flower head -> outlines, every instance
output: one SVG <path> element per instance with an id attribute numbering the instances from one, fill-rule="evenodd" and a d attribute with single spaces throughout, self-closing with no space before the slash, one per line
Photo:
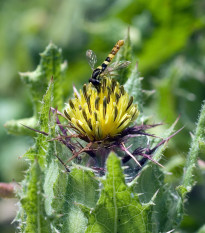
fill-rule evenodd
<path id="1" fill-rule="evenodd" d="M 124 89 L 116 80 L 106 77 L 101 78 L 101 84 L 96 89 L 91 82 L 88 85 L 84 84 L 83 89 L 84 90 L 80 90 L 80 93 L 75 93 L 75 98 L 70 100 L 68 106 L 64 112 L 67 119 L 68 119 L 75 131 L 87 138 L 91 141 L 96 141 L 115 138 L 117 136 L 126 128 L 138 117 L 139 113 L 138 109 L 136 104 L 133 104 L 133 96 L 129 97 L 128 93 Z"/>

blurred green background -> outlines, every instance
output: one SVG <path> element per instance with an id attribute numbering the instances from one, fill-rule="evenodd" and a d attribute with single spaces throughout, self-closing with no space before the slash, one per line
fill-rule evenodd
<path id="1" fill-rule="evenodd" d="M 40 61 L 39 53 L 43 51 L 50 41 L 54 42 L 57 46 L 62 48 L 64 59 L 68 61 L 68 68 L 65 78 L 63 89 L 65 96 L 69 96 L 73 84 L 79 87 L 90 78 L 91 71 L 85 55 L 87 49 L 94 50 L 98 58 L 98 65 L 102 62 L 117 40 L 125 38 L 129 26 L 132 44 L 134 53 L 132 62 L 137 62 L 140 74 L 143 78 L 143 89 L 150 90 L 150 96 L 146 94 L 144 113 L 151 116 L 154 123 L 164 121 L 166 127 L 173 123 L 179 115 L 181 115 L 178 127 L 185 126 L 182 132 L 170 141 L 164 160 L 167 172 L 167 181 L 177 185 L 182 174 L 191 138 L 190 133 L 194 131 L 197 119 L 202 102 L 205 98 L 205 0 L 180 0 L 176 1 L 170 0 L 104 0 L 100 1 L 88 0 L 50 0 L 38 1 L 9 0 L 0 2 L 0 77 L 0 107 L 1 111 L 0 118 L 0 182 L 20 181 L 23 177 L 26 166 L 25 162 L 19 158 L 33 142 L 28 136 L 17 137 L 7 134 L 3 126 L 7 120 L 24 118 L 32 116 L 32 104 L 26 87 L 22 84 L 18 72 L 33 71 Z M 188 198 L 186 206 L 186 214 L 178 232 L 196 232 L 205 222 L 205 166 L 203 162 L 205 154 L 201 153 L 200 157 L 199 168 L 196 175 L 198 183 Z M 15 214 L 14 201 L 0 200 L 0 232 L 14 232 L 15 225 L 9 225 Z M 163 131 L 163 126 L 158 131 Z"/>

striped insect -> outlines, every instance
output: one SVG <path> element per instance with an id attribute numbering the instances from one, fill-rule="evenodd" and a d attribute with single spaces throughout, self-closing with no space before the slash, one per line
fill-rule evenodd
<path id="1" fill-rule="evenodd" d="M 106 71 L 109 73 L 115 70 L 124 68 L 125 67 L 131 62 L 127 62 L 129 61 L 115 63 L 113 67 L 110 67 L 110 69 L 107 69 L 108 66 L 115 56 L 121 47 L 123 46 L 124 42 L 123 40 L 119 40 L 115 45 L 107 57 L 102 64 L 95 69 L 94 68 L 96 61 L 97 63 L 97 58 L 95 54 L 92 50 L 88 50 L 86 53 L 87 58 L 90 65 L 93 71 L 91 78 L 89 79 L 89 83 L 90 82 L 96 87 L 100 85 L 100 77 L 104 75 L 105 75 Z"/>

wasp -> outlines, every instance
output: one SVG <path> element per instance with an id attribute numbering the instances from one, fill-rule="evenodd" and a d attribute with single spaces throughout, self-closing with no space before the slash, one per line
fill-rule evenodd
<path id="1" fill-rule="evenodd" d="M 126 67 L 130 62 L 127 61 L 123 62 L 119 62 L 118 64 L 114 64 L 114 66 L 109 69 L 107 69 L 108 66 L 111 62 L 119 50 L 124 44 L 124 40 L 119 40 L 115 45 L 102 64 L 95 69 L 94 68 L 95 65 L 97 61 L 97 58 L 95 54 L 92 50 L 88 50 L 86 53 L 87 58 L 90 65 L 93 71 L 92 74 L 91 78 L 88 80 L 96 87 L 98 87 L 100 84 L 100 77 L 105 74 L 106 68 L 108 72 L 109 72 Z"/>

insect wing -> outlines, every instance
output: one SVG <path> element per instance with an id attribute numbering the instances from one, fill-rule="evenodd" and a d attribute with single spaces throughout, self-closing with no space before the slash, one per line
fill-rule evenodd
<path id="1" fill-rule="evenodd" d="M 114 62 L 111 66 L 108 67 L 108 72 L 111 72 L 119 70 L 127 67 L 131 62 L 129 61 L 122 61 L 118 62 Z"/>
<path id="2" fill-rule="evenodd" d="M 95 65 L 97 61 L 97 57 L 95 53 L 91 50 L 87 50 L 86 53 L 86 57 L 90 66 L 93 71 L 95 66 Z"/>

